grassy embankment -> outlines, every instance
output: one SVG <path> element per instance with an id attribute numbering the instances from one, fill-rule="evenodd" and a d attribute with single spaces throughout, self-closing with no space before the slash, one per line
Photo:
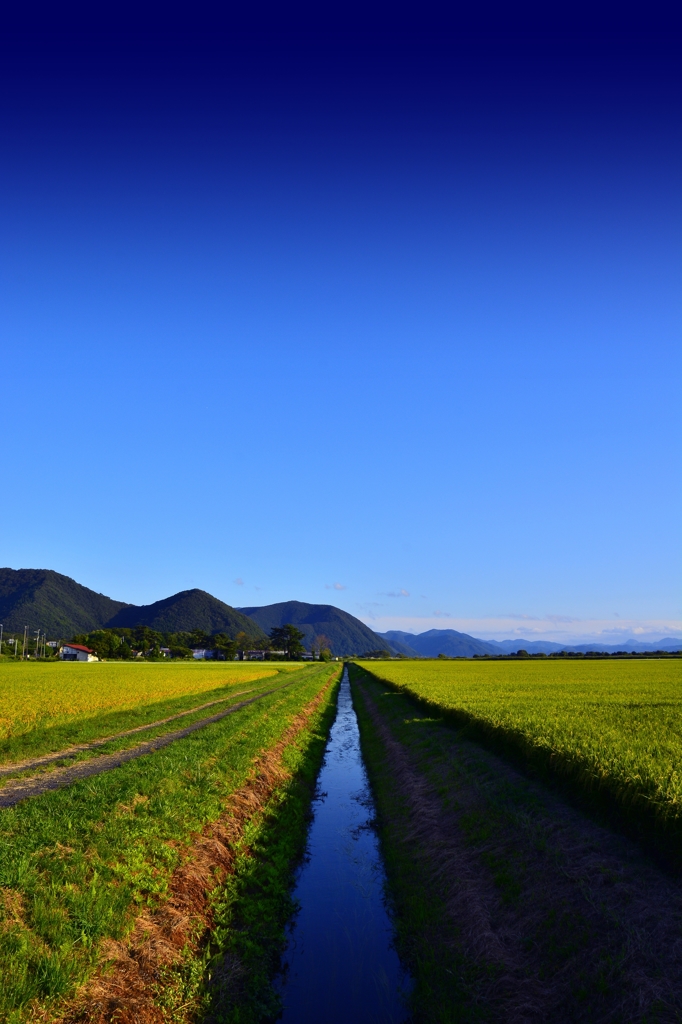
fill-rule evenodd
<path id="1" fill-rule="evenodd" d="M 183 662 L 173 663 L 72 663 L 66 662 L 34 663 L 0 664 L 0 765 L 63 749 L 153 722 L 188 709 L 264 683 L 276 686 L 279 674 L 301 667 L 295 663 L 280 664 Z"/>
<path id="2" fill-rule="evenodd" d="M 545 776 L 563 781 L 573 793 L 602 810 L 647 841 L 653 837 L 665 855 L 679 859 L 682 826 L 682 662 L 675 660 L 645 660 L 641 661 L 560 662 L 556 661 L 485 662 L 367 663 L 363 667 L 391 686 L 408 694 L 426 708 L 467 729 L 469 736 L 484 742 Z"/>
<path id="3" fill-rule="evenodd" d="M 405 684 L 412 670 L 417 688 L 428 673 L 434 690 L 467 665 L 372 665 L 372 675 L 353 665 L 350 669 L 363 751 L 377 805 L 379 831 L 394 908 L 399 953 L 415 978 L 412 1006 L 415 1021 L 440 1023 L 481 1021 L 538 1020 L 557 1022 L 602 1020 L 677 1021 L 682 1013 L 682 980 L 676 946 L 679 930 L 680 886 L 651 866 L 635 847 L 568 808 L 545 787 L 510 769 L 501 758 L 472 740 L 468 719 L 444 714 L 433 702 L 419 706 Z M 492 703 L 499 696 L 484 673 L 491 665 L 474 665 Z M 518 692 L 521 677 L 517 674 L 500 690 Z M 396 669 L 400 687 L 377 677 Z M 481 708 L 486 695 L 472 686 Z"/>
<path id="4" fill-rule="evenodd" d="M 163 904 L 173 873 L 188 854 L 192 839 L 223 813 L 229 797 L 247 781 L 255 758 L 273 746 L 293 720 L 339 669 L 326 666 L 300 668 L 300 681 L 150 756 L 129 763 L 113 771 L 27 801 L 0 814 L 0 978 L 0 1021 L 26 1020 L 35 1009 L 72 995 L 100 964 L 104 939 L 124 939 L 140 912 Z M 267 975 L 290 910 L 285 900 L 291 866 L 287 858 L 300 849 L 304 835 L 304 816 L 311 794 L 305 788 L 324 745 L 319 729 L 325 727 L 332 692 L 328 693 L 309 728 L 284 752 L 291 776 L 270 801 L 280 809 L 253 822 L 249 844 L 268 843 L 276 853 L 264 885 L 273 888 L 275 906 L 254 934 L 241 959 L 252 960 L 250 976 Z M 229 921 L 259 904 L 247 880 L 260 860 L 244 853 L 243 864 L 221 897 L 223 930 L 216 934 L 212 956 L 231 944 L 240 946 Z M 202 953 L 189 953 L 184 979 L 191 979 L 192 999 L 200 998 Z M 269 832 L 271 821 L 284 821 L 285 836 Z M 246 986 L 239 997 L 246 1007 L 254 994 Z M 180 982 L 169 985 L 165 996 L 172 1000 Z M 202 699 L 219 678 L 217 674 L 203 690 Z M 149 666 L 161 675 L 163 667 Z M 154 696 L 163 692 L 160 682 Z"/>

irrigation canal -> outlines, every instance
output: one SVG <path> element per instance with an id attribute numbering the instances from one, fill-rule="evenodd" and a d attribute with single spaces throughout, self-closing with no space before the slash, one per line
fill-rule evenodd
<path id="1" fill-rule="evenodd" d="M 403 997 L 410 986 L 393 945 L 393 928 L 384 901 L 385 875 L 377 838 L 373 827 L 374 807 L 360 747 L 358 722 L 353 707 L 348 674 L 345 669 L 339 692 L 336 720 L 332 726 L 317 787 L 314 814 L 308 838 L 305 862 L 299 871 L 294 894 L 301 908 L 292 922 L 285 957 L 285 970 L 279 987 L 284 1007 L 281 1024 L 338 1024 L 390 1024 L 409 1020 Z"/>

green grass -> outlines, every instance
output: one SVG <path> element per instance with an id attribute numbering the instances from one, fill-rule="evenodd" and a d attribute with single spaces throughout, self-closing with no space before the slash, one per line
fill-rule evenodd
<path id="1" fill-rule="evenodd" d="M 167 1008 L 193 1002 L 197 1008 L 192 1019 L 207 1018 L 217 1024 L 256 1024 L 264 1020 L 274 1020 L 281 1006 L 281 999 L 273 984 L 286 943 L 286 928 L 296 908 L 293 898 L 293 871 L 303 856 L 310 819 L 310 807 L 330 728 L 336 712 L 337 682 L 308 725 L 284 752 L 283 761 L 291 774 L 290 780 L 277 790 L 264 811 L 252 818 L 238 847 L 234 872 L 212 896 L 214 928 L 208 943 L 197 958 L 189 955 L 181 966 L 169 972 L 166 999 Z M 226 963 L 240 966 L 237 978 L 224 970 Z M 197 970 L 199 960 L 203 969 Z"/>
<path id="2" fill-rule="evenodd" d="M 678 1020 L 682 1000 L 671 937 L 677 933 L 674 909 L 666 919 L 669 901 L 677 899 L 677 884 L 658 874 L 635 847 L 565 807 L 548 788 L 505 766 L 504 761 L 470 738 L 467 725 L 457 728 L 448 715 L 416 706 L 412 696 L 352 666 L 350 672 L 363 752 L 377 808 L 377 822 L 397 934 L 397 948 L 414 981 L 411 1006 L 414 1021 L 423 1024 L 454 1024 L 519 1019 L 519 1006 L 526 1005 L 529 1019 L 556 1022 Z M 410 780 L 396 775 L 380 727 L 387 727 L 414 775 L 427 783 L 425 793 L 410 788 Z M 661 1002 L 660 976 L 668 977 L 672 985 Z M 489 926 L 494 940 L 479 942 Z M 539 993 L 545 1008 L 534 1003 Z"/>
<path id="3" fill-rule="evenodd" d="M 278 686 L 277 679 L 284 672 L 306 670 L 301 664 L 208 663 L 61 663 L 0 665 L 0 764 L 57 751 L 160 719 L 190 708 L 269 681 Z"/>
<path id="4" fill-rule="evenodd" d="M 403 964 L 408 968 L 414 985 L 408 1002 L 416 1020 L 436 1024 L 474 1024 L 487 1018 L 478 1005 L 477 988 L 485 978 L 485 967 L 468 959 L 462 949 L 459 932 L 444 909 L 444 900 L 425 871 L 413 838 L 406 842 L 404 837 L 411 834 L 410 814 L 403 795 L 386 761 L 384 747 L 357 689 L 353 685 L 353 698 L 360 729 L 361 746 L 377 810 L 377 823 L 387 878 L 389 899 L 392 906 L 397 948 Z M 405 717 L 405 700 L 400 707 L 390 706 L 390 723 L 402 742 L 409 746 L 413 733 L 399 728 Z M 352 683 L 357 675 L 358 669 L 352 664 L 349 669 Z M 428 760 L 436 763 L 433 749 L 428 750 Z M 381 695 L 384 687 L 377 686 L 373 696 Z"/>
<path id="5" fill-rule="evenodd" d="M 562 779 L 573 791 L 610 812 L 645 837 L 653 835 L 678 860 L 682 826 L 682 663 L 676 660 L 566 662 L 548 661 L 488 662 L 363 663 L 367 671 L 468 729 L 473 738 L 481 739 L 548 776 Z"/>
<path id="6" fill-rule="evenodd" d="M 274 744 L 295 715 L 308 703 L 335 669 L 324 666 L 301 673 L 300 681 L 156 753 L 56 792 L 48 793 L 0 813 L 0 978 L 0 1021 L 21 1021 L 33 999 L 41 1005 L 68 994 L 91 973 L 98 961 L 98 945 L 104 937 L 123 937 L 142 906 L 163 900 L 172 873 L 181 861 L 183 846 L 209 822 L 220 816 L 226 798 L 245 781 L 255 755 Z"/>

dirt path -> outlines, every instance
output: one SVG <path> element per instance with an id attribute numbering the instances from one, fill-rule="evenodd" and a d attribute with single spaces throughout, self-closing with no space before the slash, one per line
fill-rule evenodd
<path id="1" fill-rule="evenodd" d="M 404 813 L 399 829 L 386 822 L 387 831 L 412 861 L 415 876 L 427 879 L 435 900 L 441 900 L 443 932 L 433 937 L 450 948 L 443 950 L 443 963 L 474 965 L 469 1004 L 484 1009 L 485 1018 L 510 1024 L 538 1022 L 670 1022 L 682 1020 L 682 883 L 657 869 L 635 845 L 600 826 L 541 786 L 525 778 L 496 756 L 458 737 L 457 732 L 416 711 L 404 700 L 356 677 L 355 683 L 383 750 L 383 770 L 397 789 Z M 438 1019 L 425 1012 L 418 1020 Z"/>
<path id="2" fill-rule="evenodd" d="M 0 778 L 20 772 L 45 766 L 103 746 L 110 742 L 164 725 L 187 716 L 253 691 L 255 686 L 247 690 L 233 693 L 226 697 L 206 703 L 157 721 L 107 736 L 92 742 L 73 746 L 61 751 L 55 752 L 35 758 L 6 764 L 0 767 Z"/>
<path id="3" fill-rule="evenodd" d="M 23 800 L 46 792 L 63 788 L 75 782 L 116 768 L 132 760 L 154 752 L 207 726 L 221 720 L 227 716 L 286 687 L 293 685 L 296 680 L 292 681 L 235 704 L 216 714 L 193 723 L 182 729 L 163 735 L 131 748 L 111 754 L 102 755 L 72 766 L 63 767 L 36 776 L 10 781 L 0 789 L 0 809 L 12 807 Z M 120 733 L 124 736 L 131 733 Z"/>

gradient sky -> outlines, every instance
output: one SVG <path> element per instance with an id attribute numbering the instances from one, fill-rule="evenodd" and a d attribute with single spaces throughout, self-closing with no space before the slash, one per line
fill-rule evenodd
<path id="1" fill-rule="evenodd" d="M 564 639 L 682 634 L 680 518 L 680 86 L 675 39 L 664 19 L 620 23 L 473 21 L 274 19 L 249 24 L 212 17 L 124 20 L 77 20 L 5 26 L 0 120 L 2 249 L 2 565 L 55 569 L 117 599 L 146 604 L 188 587 L 201 587 L 237 607 L 293 599 L 337 604 L 379 629 L 457 628 L 482 636 Z"/>

